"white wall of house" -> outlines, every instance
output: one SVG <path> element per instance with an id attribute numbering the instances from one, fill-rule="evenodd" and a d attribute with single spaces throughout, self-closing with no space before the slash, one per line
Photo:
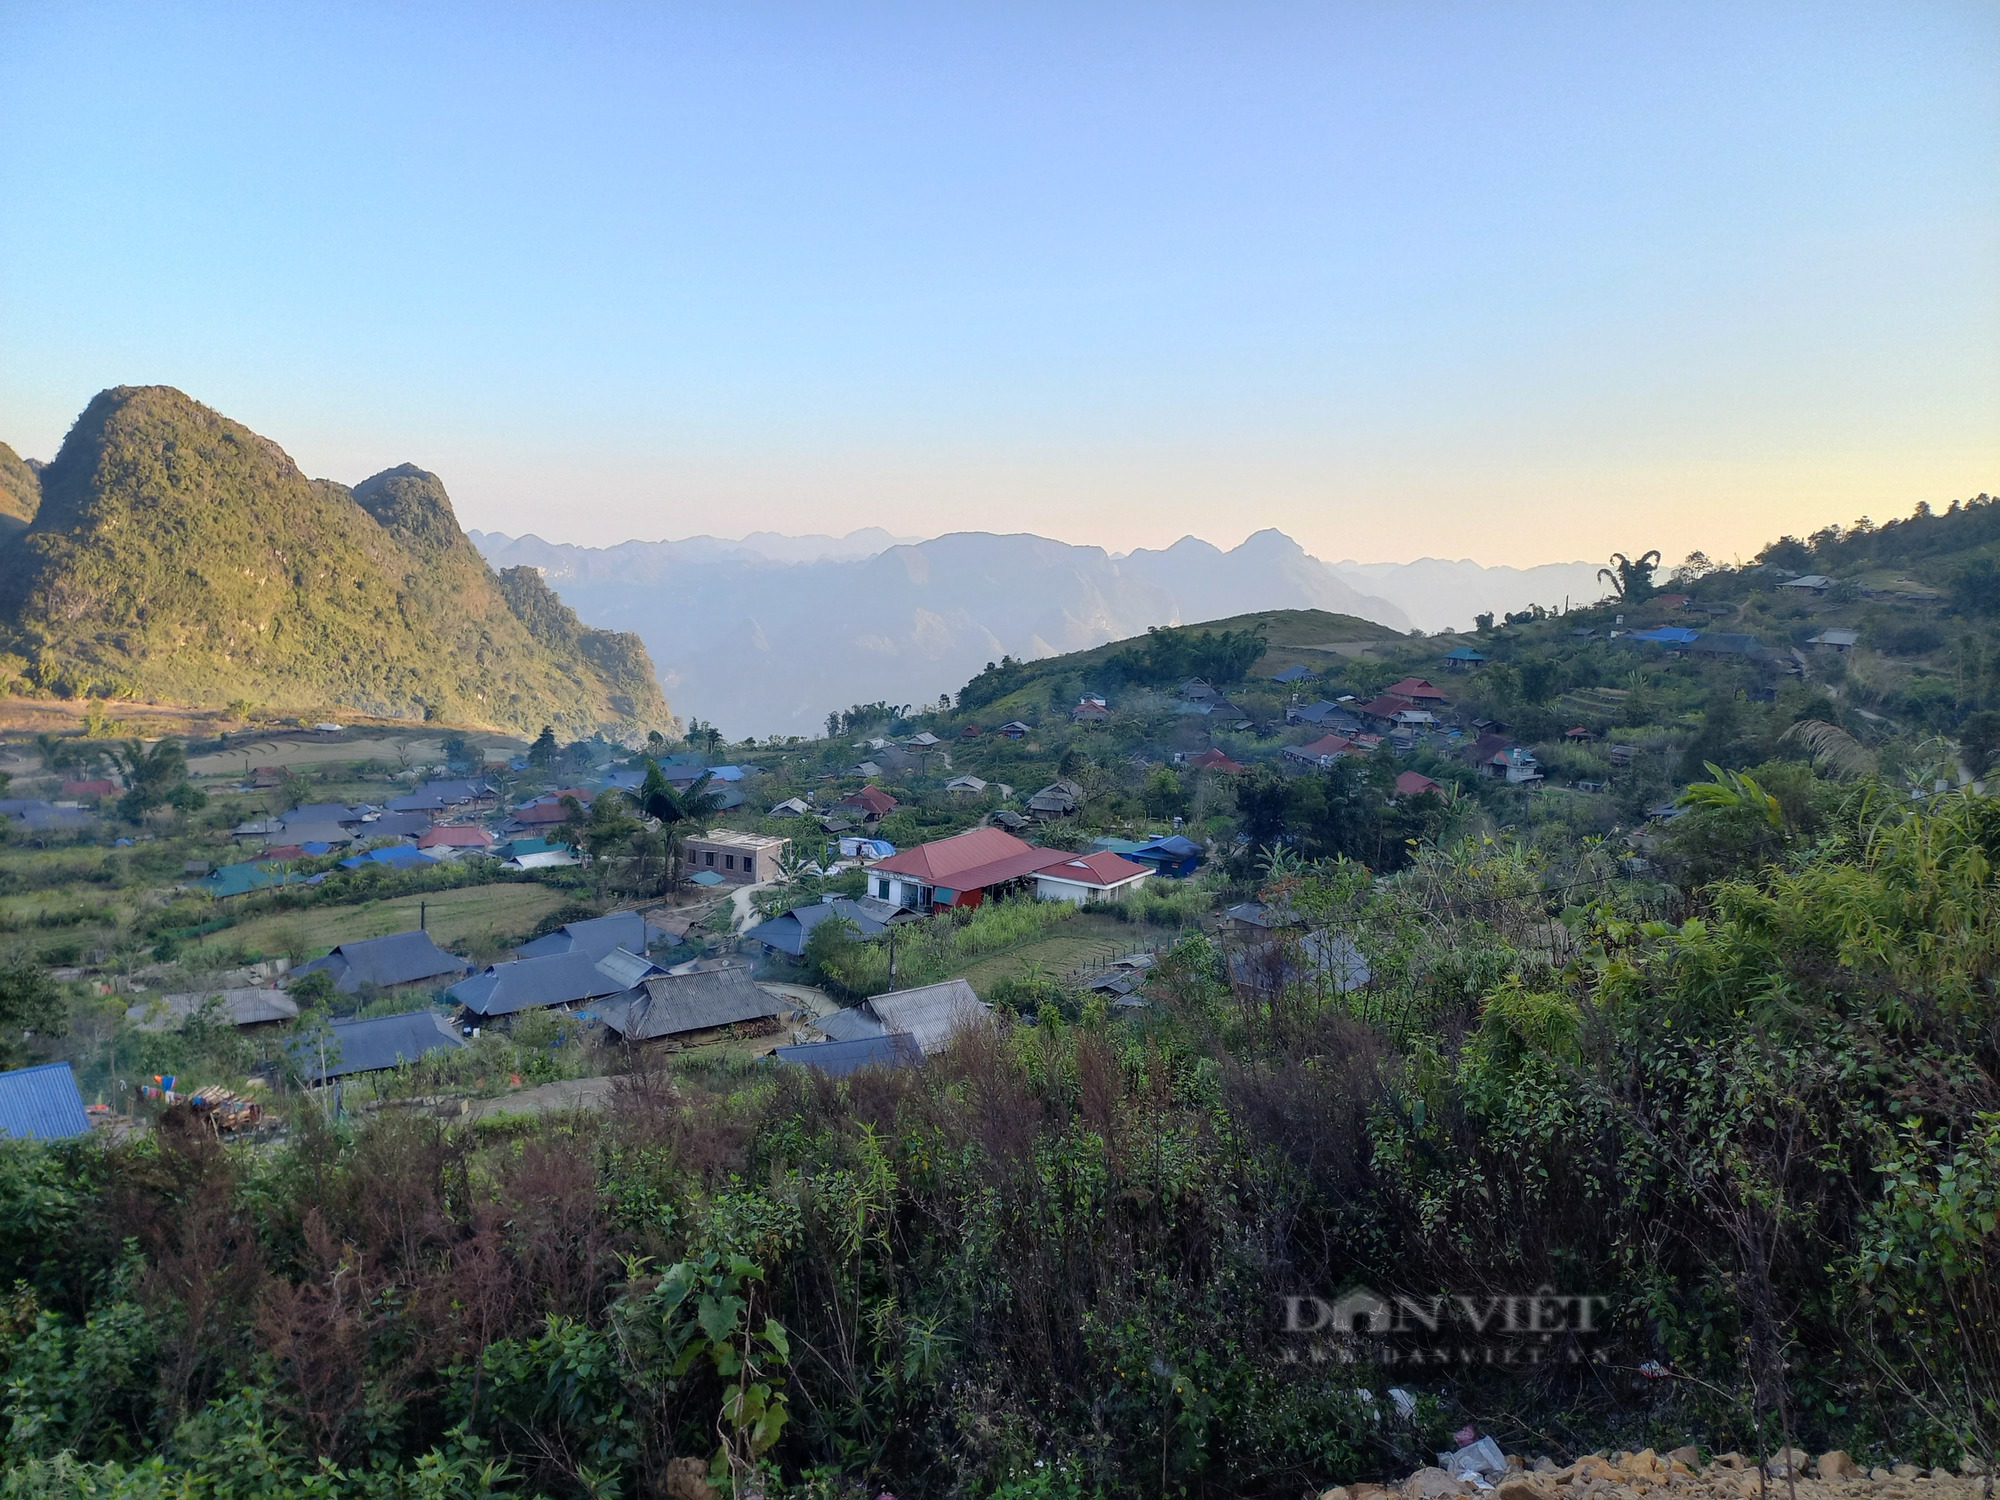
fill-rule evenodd
<path id="1" fill-rule="evenodd" d="M 1036 876 L 1036 894 L 1040 899 L 1065 901 L 1078 906 L 1100 901 L 1114 901 L 1123 899 L 1149 879 L 1152 872 L 1147 871 L 1107 888 L 1041 875 Z"/>
<path id="2" fill-rule="evenodd" d="M 869 894 L 920 911 L 927 910 L 930 901 L 931 889 L 919 882 L 897 875 L 870 874 Z"/>

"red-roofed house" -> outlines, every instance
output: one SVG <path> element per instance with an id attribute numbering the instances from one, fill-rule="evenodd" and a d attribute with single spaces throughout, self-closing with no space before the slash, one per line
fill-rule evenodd
<path id="1" fill-rule="evenodd" d="M 838 806 L 859 811 L 868 819 L 879 820 L 900 805 L 896 798 L 879 787 L 868 785 L 840 799 Z"/>
<path id="2" fill-rule="evenodd" d="M 1397 801 L 1431 793 L 1442 794 L 1443 789 L 1440 783 L 1414 770 L 1405 770 L 1397 776 L 1394 786 L 1394 796 Z"/>
<path id="3" fill-rule="evenodd" d="M 1448 701 L 1447 695 L 1425 679 L 1407 677 L 1383 690 L 1383 697 L 1400 698 L 1406 700 L 1409 705 L 1421 707 L 1430 704 L 1442 704 Z"/>
<path id="4" fill-rule="evenodd" d="M 1039 848 L 999 828 L 980 828 L 908 849 L 877 862 L 868 869 L 870 894 L 920 912 L 947 906 L 976 907 L 990 894 L 1022 881 L 1060 856 L 1060 852 Z"/>
<path id="5" fill-rule="evenodd" d="M 437 825 L 427 830 L 416 839 L 416 847 L 420 849 L 447 849 L 471 851 L 482 851 L 491 847 L 495 841 L 493 835 L 483 828 L 465 825 Z"/>
<path id="6" fill-rule="evenodd" d="M 533 827 L 559 825 L 567 819 L 568 811 L 559 800 L 535 803 L 515 808 L 512 819 L 519 825 Z"/>
<path id="7" fill-rule="evenodd" d="M 1079 906 L 1098 901 L 1122 899 L 1140 886 L 1153 872 L 1151 868 L 1112 852 L 1101 851 L 1087 855 L 1074 855 L 1058 852 L 1054 860 L 1035 872 L 1036 892 L 1043 899 L 1068 901 Z"/>
<path id="8" fill-rule="evenodd" d="M 70 780 L 63 782 L 60 795 L 66 800 L 91 801 L 115 795 L 119 789 L 114 780 L 101 779 Z"/>
<path id="9" fill-rule="evenodd" d="M 1211 748 L 1188 758 L 1187 765 L 1199 769 L 1213 770 L 1221 774 L 1233 776 L 1244 774 L 1247 768 L 1218 749 Z"/>
<path id="10" fill-rule="evenodd" d="M 1355 748 L 1354 740 L 1329 734 L 1304 745 L 1286 747 L 1283 753 L 1285 759 L 1295 763 L 1323 769 L 1332 765 L 1334 761 Z"/>

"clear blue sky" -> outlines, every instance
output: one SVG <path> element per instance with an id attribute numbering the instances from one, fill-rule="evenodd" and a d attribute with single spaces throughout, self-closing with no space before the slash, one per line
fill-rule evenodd
<path id="1" fill-rule="evenodd" d="M 349 480 L 406 459 L 442 473 L 467 524 L 582 541 L 777 530 L 1017 528 L 1125 549 L 1193 532 L 1225 544 L 1275 524 L 1327 558 L 1441 554 L 1520 563 L 1650 547 L 1746 552 L 1774 533 L 2000 488 L 2000 5 L 1964 4 L 1326 4 L 128 5 L 0 0 L 0 437 L 45 458 L 91 393 L 113 383 L 169 382 L 282 442 L 309 472 Z"/>

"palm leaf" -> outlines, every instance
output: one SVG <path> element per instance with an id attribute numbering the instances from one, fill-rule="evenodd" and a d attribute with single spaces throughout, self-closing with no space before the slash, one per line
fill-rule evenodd
<path id="1" fill-rule="evenodd" d="M 1798 721 L 1780 737 L 1783 741 L 1795 744 L 1804 749 L 1816 768 L 1842 780 L 1873 776 L 1878 769 L 1875 755 L 1850 734 L 1836 725 L 1816 719 Z"/>

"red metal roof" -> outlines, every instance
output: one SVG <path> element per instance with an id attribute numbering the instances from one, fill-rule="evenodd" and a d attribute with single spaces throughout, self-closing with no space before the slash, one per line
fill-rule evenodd
<path id="1" fill-rule="evenodd" d="M 1212 748 L 1190 758 L 1188 764 L 1199 768 L 1213 769 L 1223 773 L 1233 775 L 1242 773 L 1246 767 L 1218 749 Z"/>
<path id="2" fill-rule="evenodd" d="M 1384 689 L 1384 696 L 1405 698 L 1413 702 L 1447 702 L 1447 696 L 1426 679 L 1408 677 Z"/>
<path id="3" fill-rule="evenodd" d="M 1101 851 L 1088 855 L 1058 854 L 1054 861 L 1037 870 L 1038 875 L 1103 888 L 1109 888 L 1138 876 L 1152 873 L 1151 868 L 1109 851 Z"/>
<path id="4" fill-rule="evenodd" d="M 864 786 L 858 790 L 841 799 L 838 805 L 861 808 L 879 817 L 895 809 L 900 804 L 892 795 L 875 786 Z"/>
<path id="5" fill-rule="evenodd" d="M 1433 779 L 1413 770 L 1406 770 L 1398 775 L 1395 782 L 1395 794 L 1398 798 L 1417 796 L 1429 792 L 1442 791 L 1441 785 Z"/>
<path id="6" fill-rule="evenodd" d="M 523 825 L 534 826 L 559 824 L 565 821 L 568 815 L 567 811 L 560 802 L 546 802 L 516 808 L 512 817 Z"/>
<path id="7" fill-rule="evenodd" d="M 109 779 L 67 780 L 62 785 L 61 794 L 68 797 L 107 796 L 118 790 L 117 784 Z"/>
<path id="8" fill-rule="evenodd" d="M 1056 852 L 1034 846 L 1000 828 L 982 828 L 904 850 L 871 866 L 871 873 L 904 875 L 927 885 L 962 891 L 985 888 L 1032 873 L 1057 856 Z"/>
<path id="9" fill-rule="evenodd" d="M 417 848 L 448 847 L 473 848 L 486 848 L 494 843 L 493 835 L 482 828 L 467 826 L 439 826 L 426 830 L 417 840 Z"/>

